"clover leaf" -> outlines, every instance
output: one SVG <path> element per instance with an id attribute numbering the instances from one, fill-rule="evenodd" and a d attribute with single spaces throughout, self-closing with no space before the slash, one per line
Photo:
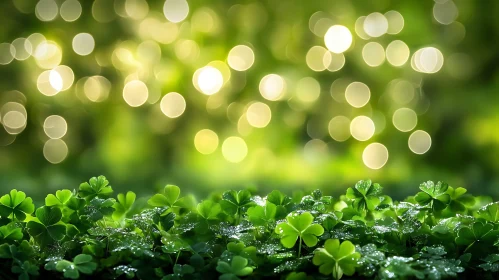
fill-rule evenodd
<path id="1" fill-rule="evenodd" d="M 63 276 L 66 278 L 75 279 L 80 279 L 80 273 L 89 275 L 93 273 L 97 268 L 97 264 L 92 260 L 92 256 L 85 254 L 80 254 L 75 256 L 72 262 L 67 260 L 61 260 L 50 262 L 45 265 L 45 269 L 50 270 L 56 270 L 59 272 L 63 272 Z"/>
<path id="2" fill-rule="evenodd" d="M 276 205 L 276 219 L 281 219 L 285 217 L 286 216 L 291 205 L 292 199 L 288 196 L 277 190 L 273 190 L 272 192 L 268 194 L 266 200 L 271 203 L 275 205 Z"/>
<path id="3" fill-rule="evenodd" d="M 23 238 L 23 234 L 21 228 L 20 228 L 14 223 L 10 223 L 8 224 L 0 227 L 0 240 L 7 243 L 12 243 L 13 241 L 20 240 Z"/>
<path id="4" fill-rule="evenodd" d="M 164 187 L 163 193 L 156 194 L 148 200 L 148 204 L 152 206 L 159 207 L 165 207 L 163 206 L 173 207 L 177 201 L 180 195 L 180 189 L 178 186 L 172 185 L 168 185 Z"/>
<path id="5" fill-rule="evenodd" d="M 247 248 L 243 242 L 229 242 L 227 245 L 227 252 L 228 252 L 234 255 L 238 255 L 243 257 L 249 259 L 253 260 L 256 263 L 258 261 L 257 256 L 257 251 L 256 247 L 252 246 L 248 246 Z"/>
<path id="6" fill-rule="evenodd" d="M 499 271 L 499 254 L 489 254 L 484 260 L 483 258 L 484 263 L 480 264 L 479 267 L 486 271 L 497 272 Z"/>
<path id="7" fill-rule="evenodd" d="M 126 195 L 121 193 L 117 195 L 117 200 L 113 206 L 115 210 L 114 211 L 111 217 L 115 220 L 120 220 L 125 217 L 132 207 L 134 203 L 136 198 L 136 194 L 131 191 L 127 191 Z"/>
<path id="8" fill-rule="evenodd" d="M 7 218 L 15 219 L 20 221 L 24 221 L 26 219 L 26 215 L 34 212 L 35 207 L 31 198 L 26 196 L 24 192 L 12 189 L 9 194 L 3 195 L 0 199 L 0 216 Z"/>
<path id="9" fill-rule="evenodd" d="M 491 224 L 485 224 L 479 221 L 473 223 L 471 227 L 463 227 L 458 231 L 457 236 L 455 240 L 456 244 L 461 245 L 467 246 L 466 251 L 470 250 L 473 247 L 477 247 L 476 251 L 485 250 L 498 239 L 499 230 L 494 230 L 494 226 Z"/>
<path id="10" fill-rule="evenodd" d="M 69 201 L 73 195 L 73 194 L 70 190 L 66 189 L 63 190 L 60 190 L 56 191 L 56 195 L 50 194 L 45 198 L 45 205 L 48 206 L 57 206 L 61 207 L 67 204 Z"/>
<path id="11" fill-rule="evenodd" d="M 255 204 L 251 199 L 251 195 L 249 191 L 245 190 L 237 191 L 230 191 L 224 192 L 222 196 L 222 200 L 220 203 L 224 212 L 225 212 L 229 215 L 238 215 L 247 208 Z"/>
<path id="12" fill-rule="evenodd" d="M 28 280 L 30 279 L 30 275 L 33 276 L 38 276 L 39 274 L 39 268 L 38 266 L 27 261 L 22 262 L 18 260 L 14 260 L 15 265 L 12 266 L 11 271 L 16 274 L 19 274 L 18 280 Z"/>
<path id="13" fill-rule="evenodd" d="M 376 206 L 380 205 L 380 197 L 382 192 L 382 188 L 378 183 L 373 184 L 371 180 L 361 180 L 352 188 L 347 188 L 346 198 L 353 200 L 353 207 L 360 211 L 366 209 L 370 211 L 374 211 Z"/>
<path id="14" fill-rule="evenodd" d="M 275 229 L 275 233 L 279 234 L 282 245 L 287 248 L 292 248 L 295 244 L 299 238 L 299 247 L 298 256 L 302 255 L 301 254 L 301 246 L 302 240 L 309 247 L 315 246 L 318 241 L 317 237 L 320 236 L 325 232 L 322 226 L 318 224 L 312 224 L 314 218 L 309 212 L 305 212 L 301 214 L 296 213 L 290 213 L 286 218 L 287 222 L 284 222 L 277 225 Z"/>
<path id="15" fill-rule="evenodd" d="M 221 207 L 219 203 L 216 203 L 210 200 L 205 200 L 198 204 L 196 208 L 199 215 L 205 219 L 208 220 L 216 220 L 218 215 L 222 212 Z"/>
<path id="16" fill-rule="evenodd" d="M 357 264 L 357 260 L 361 257 L 360 253 L 355 251 L 355 246 L 349 241 L 345 241 L 340 244 L 339 239 L 329 239 L 325 241 L 324 248 L 319 248 L 314 251 L 313 264 L 319 267 L 319 273 L 326 275 L 332 274 L 335 279 L 341 279 L 343 275 L 352 276 L 355 272 Z"/>
<path id="17" fill-rule="evenodd" d="M 219 278 L 221 280 L 236 280 L 241 279 L 237 276 L 246 276 L 250 275 L 253 271 L 253 267 L 248 266 L 248 261 L 246 258 L 239 256 L 234 256 L 230 264 L 226 262 L 222 261 L 218 261 L 217 265 L 216 270 L 222 274 Z"/>
<path id="18" fill-rule="evenodd" d="M 438 211 L 445 209 L 450 202 L 451 198 L 449 194 L 445 192 L 449 189 L 447 184 L 442 182 L 435 183 L 431 181 L 428 181 L 422 184 L 418 187 L 422 190 L 422 192 L 418 192 L 414 198 L 418 204 L 425 206 L 429 204 L 433 212 Z"/>
<path id="19" fill-rule="evenodd" d="M 267 201 L 265 206 L 262 206 L 258 205 L 248 208 L 247 212 L 248 218 L 249 221 L 255 225 L 260 226 L 266 225 L 270 222 L 275 220 L 275 218 L 277 210 L 277 206 L 271 202 Z"/>
<path id="20" fill-rule="evenodd" d="M 36 217 L 38 220 L 29 221 L 27 224 L 28 233 L 35 239 L 40 246 L 44 246 L 55 241 L 60 241 L 64 238 L 66 230 L 66 226 L 60 222 L 62 217 L 62 213 L 60 209 L 56 207 L 43 206 L 36 210 Z"/>
<path id="21" fill-rule="evenodd" d="M 477 217 L 485 219 L 486 221 L 493 222 L 499 222 L 499 202 L 493 202 L 495 203 L 490 203 L 484 206 L 477 211 Z"/>
<path id="22" fill-rule="evenodd" d="M 93 177 L 87 182 L 80 184 L 79 189 L 79 195 L 89 201 L 96 197 L 102 198 L 106 198 L 111 195 L 113 191 L 111 186 L 109 186 L 109 181 L 103 176 L 99 176 L 97 177 Z"/>
<path id="23" fill-rule="evenodd" d="M 464 212 L 475 204 L 475 200 L 474 197 L 469 194 L 466 194 L 467 190 L 465 188 L 459 187 L 455 189 L 449 186 L 447 192 L 450 196 L 450 198 L 449 209 L 456 213 L 460 213 Z"/>

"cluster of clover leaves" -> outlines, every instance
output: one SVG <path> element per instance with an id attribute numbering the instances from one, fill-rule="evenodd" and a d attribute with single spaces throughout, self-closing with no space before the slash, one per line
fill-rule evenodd
<path id="1" fill-rule="evenodd" d="M 486 197 L 468 195 L 464 188 L 453 188 L 444 183 L 424 182 L 414 196 L 398 202 L 383 194 L 381 186 L 368 180 L 359 182 L 340 197 L 325 196 L 318 189 L 309 194 L 299 192 L 290 197 L 276 190 L 263 197 L 252 194 L 246 190 L 215 193 L 208 198 L 198 202 L 193 196 L 181 196 L 180 187 L 168 185 L 160 192 L 149 198 L 137 199 L 133 192 L 121 193 L 112 199 L 113 190 L 104 176 L 98 176 L 80 185 L 77 190 L 61 190 L 47 196 L 43 206 L 36 208 L 31 198 L 21 191 L 14 190 L 0 197 L 0 279 L 164 279 L 286 279 L 290 280 L 355 278 L 388 279 L 432 279 L 455 278 L 497 279 L 499 271 L 499 204 Z"/>

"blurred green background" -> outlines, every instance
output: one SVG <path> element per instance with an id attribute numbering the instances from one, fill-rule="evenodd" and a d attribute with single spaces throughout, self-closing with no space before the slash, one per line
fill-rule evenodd
<path id="1" fill-rule="evenodd" d="M 464 186 L 476 194 L 499 195 L 499 123 L 498 68 L 499 2 L 462 0 L 408 1 L 305 1 L 299 0 L 277 1 L 93 0 L 5 0 L 0 2 L 0 193 L 15 187 L 39 198 L 59 188 L 74 188 L 92 176 L 106 175 L 116 191 L 132 190 L 145 195 L 168 183 L 178 184 L 185 191 L 200 194 L 230 188 L 255 187 L 263 191 L 275 188 L 289 190 L 321 188 L 329 193 L 340 193 L 360 179 L 370 178 L 382 184 L 390 194 L 400 197 L 413 193 L 420 182 L 428 180 L 443 180 L 454 186 Z"/>

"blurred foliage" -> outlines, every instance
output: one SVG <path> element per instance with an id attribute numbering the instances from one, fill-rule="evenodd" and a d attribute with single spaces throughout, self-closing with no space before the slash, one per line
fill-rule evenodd
<path id="1" fill-rule="evenodd" d="M 360 178 L 371 177 L 402 197 L 412 192 L 398 186 L 410 186 L 427 179 L 444 180 L 454 185 L 466 185 L 471 193 L 498 194 L 497 158 L 499 154 L 498 109 L 497 46 L 496 37 L 499 25 L 495 16 L 499 3 L 461 0 L 415 1 L 237 1 L 188 1 L 188 14 L 182 19 L 182 10 L 169 11 L 164 1 L 127 0 L 91 1 L 61 0 L 8 0 L 0 2 L 1 29 L 0 40 L 0 107 L 14 101 L 25 107 L 27 118 L 24 128 L 14 136 L 5 129 L 6 111 L 0 111 L 0 145 L 0 186 L 4 193 L 13 188 L 30 191 L 36 199 L 59 188 L 75 188 L 88 177 L 104 174 L 119 187 L 149 194 L 168 183 L 182 185 L 184 190 L 205 194 L 211 189 L 250 186 L 267 190 L 272 189 L 320 188 L 332 193 L 339 193 Z M 306 55 L 313 46 L 325 47 L 324 35 L 331 25 L 345 25 L 353 35 L 353 44 L 343 53 L 346 63 L 337 71 L 313 71 Z M 363 114 L 373 119 L 377 131 L 366 141 L 358 141 L 352 137 L 342 142 L 332 139 L 328 130 L 330 119 L 340 115 L 352 119 Z M 403 29 L 398 33 L 363 39 L 356 25 L 360 17 L 397 10 L 404 18 Z M 26 60 L 9 57 L 19 38 L 28 38 L 38 32 L 61 49 L 61 60 L 54 65 L 43 63 L 34 49 Z M 402 40 L 410 48 L 410 58 L 399 68 L 385 60 L 380 66 L 370 67 L 362 53 L 367 42 L 377 42 L 385 49 L 394 40 Z M 50 138 L 45 123 L 50 115 L 62 116 L 68 125 L 62 139 L 69 152 L 59 164 L 50 163 L 44 150 Z M 69 66 L 75 77 L 69 88 L 50 96 L 41 93 L 39 81 L 43 73 L 60 64 Z M 344 98 L 343 92 L 331 94 L 331 85 L 339 79 L 362 82 L 370 88 L 369 104 L 354 109 Z M 436 73 L 420 73 L 411 62 L 418 50 L 433 46 L 443 54 L 443 67 Z M 215 67 L 223 75 L 223 86 L 213 95 L 203 94 L 196 81 L 196 72 L 207 65 Z M 228 61 L 228 54 L 235 45 L 248 45 L 254 53 L 254 63 L 246 71 L 235 71 Z M 285 93 L 278 101 L 266 100 L 258 86 L 267 74 L 277 74 L 285 80 Z M 245 110 L 255 101 L 267 104 L 271 111 L 271 122 L 263 128 L 251 127 L 245 119 Z M 368 169 L 363 158 L 364 149 L 371 143 L 382 143 L 389 153 L 388 161 L 379 169 Z M 124 88 L 131 80 L 141 80 L 149 91 L 145 104 L 133 107 L 124 98 Z M 392 115 L 400 107 L 407 107 L 417 113 L 417 125 L 408 132 L 400 132 L 392 123 Z M 214 152 L 207 155 L 200 153 L 194 144 L 195 134 L 204 128 L 216 132 L 219 141 Z M 171 92 L 178 92 L 186 102 L 178 117 L 170 118 L 161 109 L 161 98 Z M 431 136 L 431 148 L 420 156 L 408 148 L 408 139 L 413 130 L 424 130 Z M 399 80 L 408 81 L 414 88 L 414 98 L 405 105 L 394 103 L 391 88 Z M 305 77 L 312 77 L 320 86 L 320 94 L 316 100 L 305 102 L 299 98 L 299 82 Z M 79 33 L 90 33 L 96 42 L 89 55 L 81 56 L 73 45 L 73 38 Z M 109 93 L 97 102 L 90 101 L 97 88 L 86 89 L 85 81 L 96 76 L 102 76 L 98 89 L 109 87 Z M 247 146 L 247 154 L 236 144 L 225 154 L 221 145 L 228 137 L 241 137 Z M 68 21 L 67 7 L 81 4 L 81 14 L 73 21 Z M 244 159 L 237 163 L 226 160 L 242 153 Z M 49 142 L 61 148 L 61 140 Z M 177 3 L 185 3 L 180 0 L 168 0 Z"/>

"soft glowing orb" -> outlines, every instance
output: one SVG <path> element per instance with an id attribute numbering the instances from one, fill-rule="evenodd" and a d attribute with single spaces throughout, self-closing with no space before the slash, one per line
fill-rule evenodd
<path id="1" fill-rule="evenodd" d="M 173 92 L 166 94 L 161 100 L 160 106 L 161 110 L 167 117 L 172 118 L 176 118 L 182 115 L 184 112 L 186 108 L 186 102 L 183 96 L 178 93 L 174 92 Z"/>
<path id="2" fill-rule="evenodd" d="M 239 45 L 232 48 L 229 52 L 227 61 L 229 66 L 233 69 L 237 71 L 245 71 L 249 69 L 254 63 L 255 57 L 253 50 L 249 47 L 245 45 Z"/>
<path id="3" fill-rule="evenodd" d="M 219 139 L 217 134 L 213 131 L 209 129 L 204 129 L 197 132 L 194 138 L 194 143 L 196 150 L 202 154 L 206 155 L 215 152 L 217 148 L 219 143 Z"/>
<path id="4" fill-rule="evenodd" d="M 263 97 L 268 100 L 273 101 L 279 100 L 284 94 L 285 87 L 285 83 L 284 79 L 280 76 L 276 74 L 270 74 L 263 77 L 260 82 L 259 87 L 260 92 Z"/>
<path id="5" fill-rule="evenodd" d="M 222 153 L 225 159 L 230 162 L 237 163 L 241 162 L 247 156 L 248 150 L 246 143 L 242 138 L 234 136 L 228 138 L 223 142 L 222 147 Z"/>
<path id="6" fill-rule="evenodd" d="M 408 145 L 411 151 L 416 154 L 423 154 L 427 152 L 430 148 L 432 143 L 431 136 L 426 132 L 422 130 L 415 130 L 410 136 L 408 141 Z"/>
<path id="7" fill-rule="evenodd" d="M 370 139 L 374 134 L 375 130 L 375 125 L 371 118 L 370 118 L 366 116 L 357 116 L 351 121 L 350 126 L 350 132 L 352 136 L 353 137 L 357 140 L 362 141 L 366 141 Z"/>
<path id="8" fill-rule="evenodd" d="M 246 114 L 247 120 L 250 125 L 254 127 L 261 128 L 262 128 L 266 127 L 269 123 L 271 119 L 271 111 L 270 107 L 266 104 L 261 102 L 253 102 L 248 108 Z"/>
<path id="9" fill-rule="evenodd" d="M 352 35 L 350 31 L 347 27 L 340 25 L 334 25 L 329 28 L 324 37 L 325 45 L 331 52 L 336 53 L 342 53 L 349 49 L 352 43 Z"/>
<path id="10" fill-rule="evenodd" d="M 194 76 L 195 78 L 195 82 L 202 93 L 206 95 L 212 95 L 220 91 L 221 87 L 222 87 L 224 82 L 222 74 L 217 68 L 211 66 L 207 66 L 200 69 L 196 72 Z M 197 80 L 196 78 L 197 75 Z"/>
<path id="11" fill-rule="evenodd" d="M 371 169 L 379 169 L 381 168 L 387 163 L 389 154 L 387 148 L 383 144 L 377 143 L 370 143 L 364 150 L 362 156 L 363 161 L 366 166 Z"/>
<path id="12" fill-rule="evenodd" d="M 132 107 L 137 107 L 142 105 L 147 101 L 149 93 L 147 86 L 142 81 L 136 80 L 132 80 L 125 85 L 123 89 L 123 97 L 127 104 Z"/>

